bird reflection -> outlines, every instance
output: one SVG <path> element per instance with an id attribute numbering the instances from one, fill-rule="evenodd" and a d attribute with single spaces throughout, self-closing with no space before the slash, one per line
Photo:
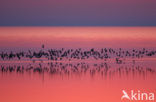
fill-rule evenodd
<path id="1" fill-rule="evenodd" d="M 27 73 L 27 72 L 43 74 L 44 73 L 52 75 L 69 75 L 67 76 L 74 75 L 83 75 L 88 74 L 92 77 L 94 77 L 96 75 L 107 78 L 108 77 L 114 77 L 116 76 L 123 77 L 131 75 L 133 76 L 137 75 L 145 77 L 145 74 L 149 73 L 150 74 L 156 74 L 155 70 L 152 68 L 147 67 L 143 67 L 139 65 L 133 66 L 135 65 L 129 66 L 125 65 L 119 66 L 112 66 L 104 62 L 100 63 L 89 63 L 83 62 L 75 63 L 71 63 L 53 62 L 49 63 L 49 62 L 47 63 L 39 63 L 35 65 L 33 64 L 35 63 L 29 64 L 25 64 L 21 65 L 15 64 L 11 65 L 7 64 L 2 64 L 1 67 L 0 72 L 5 73 L 9 72 L 10 73 L 16 72 L 17 73 Z"/>

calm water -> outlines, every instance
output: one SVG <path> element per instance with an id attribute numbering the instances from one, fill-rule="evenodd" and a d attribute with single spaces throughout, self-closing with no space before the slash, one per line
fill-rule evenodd
<path id="1" fill-rule="evenodd" d="M 156 47 L 156 27 L 0 27 L 0 83 L 0 101 L 3 102 L 127 102 L 127 99 L 121 101 L 121 96 L 123 95 L 122 90 L 125 90 L 129 93 L 133 89 L 136 93 L 139 89 L 142 92 L 152 92 L 156 94 Z M 20 57 L 17 57 L 17 53 L 20 53 Z M 3 60 L 3 55 L 6 55 Z M 146 101 L 138 101 L 141 102 L 148 102 Z"/>

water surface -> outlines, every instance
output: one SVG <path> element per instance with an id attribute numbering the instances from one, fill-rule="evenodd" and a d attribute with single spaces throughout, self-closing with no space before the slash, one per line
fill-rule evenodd
<path id="1" fill-rule="evenodd" d="M 155 57 L 156 48 L 155 50 L 156 40 L 156 27 L 0 27 L 0 51 L 1 55 L 5 53 L 9 55 L 12 53 L 15 54 L 20 52 L 24 52 L 24 56 L 19 59 L 17 56 L 12 58 L 6 57 L 3 60 L 0 56 L 0 91 L 0 101 L 5 102 L 73 102 L 115 102 L 128 101 L 126 100 L 121 100 L 122 92 L 123 89 L 127 91 L 134 90 L 134 91 L 151 92 L 156 93 L 156 62 Z M 60 60 L 60 56 L 55 56 L 56 60 L 49 57 L 42 56 L 41 58 L 36 58 L 36 56 L 32 54 L 34 58 L 26 57 L 26 55 L 31 55 L 29 51 L 38 53 L 41 51 L 47 52 L 51 49 L 58 51 L 63 48 L 64 49 L 62 52 L 73 49 L 75 51 L 76 49 L 84 53 L 84 51 L 90 51 L 92 55 L 88 55 L 89 58 L 85 57 L 85 59 L 77 58 L 71 58 L 70 60 L 71 53 Z M 100 57 L 101 56 L 107 53 L 102 53 L 101 52 L 102 47 L 104 49 L 112 49 L 116 52 L 114 54 L 108 53 L 109 58 L 106 57 L 102 58 L 96 56 L 99 56 L 93 53 L 97 51 L 100 52 Z M 122 53 L 123 57 L 117 56 L 120 52 Z M 117 62 L 116 58 L 122 61 L 122 63 Z M 125 54 L 128 50 L 131 56 Z M 132 55 L 132 52 L 136 54 L 134 58 Z M 145 51 L 144 54 L 140 54 L 139 53 Z M 80 52 L 77 56 L 82 56 Z M 151 53 L 155 53 L 154 54 L 150 56 Z M 93 51 L 90 49 L 94 49 Z M 121 52 L 126 51 L 123 53 Z"/>

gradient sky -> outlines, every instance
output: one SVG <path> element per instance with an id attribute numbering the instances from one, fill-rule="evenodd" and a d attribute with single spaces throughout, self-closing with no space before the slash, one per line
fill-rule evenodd
<path id="1" fill-rule="evenodd" d="M 0 0 L 0 26 L 156 26 L 156 0 Z"/>

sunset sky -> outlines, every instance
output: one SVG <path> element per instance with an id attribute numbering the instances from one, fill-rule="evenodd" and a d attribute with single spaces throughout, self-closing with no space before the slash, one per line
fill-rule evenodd
<path id="1" fill-rule="evenodd" d="M 154 0 L 1 0 L 0 3 L 0 26 L 156 26 L 156 1 Z"/>

